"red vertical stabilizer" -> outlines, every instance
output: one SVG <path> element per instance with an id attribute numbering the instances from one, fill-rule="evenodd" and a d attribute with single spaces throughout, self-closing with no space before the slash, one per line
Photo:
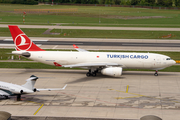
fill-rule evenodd
<path id="1" fill-rule="evenodd" d="M 35 45 L 28 37 L 18 26 L 14 25 L 10 25 L 8 26 L 12 36 L 14 43 L 16 47 L 16 50 L 19 51 L 46 51 L 42 49 Z"/>

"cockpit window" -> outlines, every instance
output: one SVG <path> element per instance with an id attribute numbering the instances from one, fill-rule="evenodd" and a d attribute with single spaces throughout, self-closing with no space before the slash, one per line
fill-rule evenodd
<path id="1" fill-rule="evenodd" d="M 166 58 L 166 60 L 173 60 L 170 58 Z"/>

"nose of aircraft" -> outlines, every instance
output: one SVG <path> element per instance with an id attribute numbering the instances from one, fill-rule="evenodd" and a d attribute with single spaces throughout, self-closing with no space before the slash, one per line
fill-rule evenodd
<path id="1" fill-rule="evenodd" d="M 172 63 L 175 64 L 176 64 L 176 61 L 173 60 Z"/>

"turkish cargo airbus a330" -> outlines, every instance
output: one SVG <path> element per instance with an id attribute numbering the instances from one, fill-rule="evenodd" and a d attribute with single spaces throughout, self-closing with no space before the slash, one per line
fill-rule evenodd
<path id="1" fill-rule="evenodd" d="M 21 31 L 18 27 L 18 26 L 13 25 L 9 25 L 9 28 L 14 42 L 16 47 L 16 51 L 12 51 L 13 54 L 21 55 L 32 60 L 33 60 L 47 64 L 62 67 L 69 67 L 71 68 L 76 67 L 89 69 L 89 73 L 88 71 L 86 75 L 89 76 L 95 76 L 99 69 L 103 75 L 113 76 L 114 77 L 118 77 L 122 75 L 122 69 L 125 68 L 129 68 L 148 69 L 155 70 L 155 74 L 153 75 L 157 76 L 158 74 L 158 70 L 160 70 L 170 66 L 176 63 L 176 62 L 169 57 L 164 55 L 151 53 L 143 53 L 121 52 L 90 52 L 83 49 L 78 48 L 76 45 L 73 45 L 76 50 L 78 50 L 78 52 L 58 51 L 46 51 L 42 49 L 37 46 L 28 38 L 26 34 Z"/>

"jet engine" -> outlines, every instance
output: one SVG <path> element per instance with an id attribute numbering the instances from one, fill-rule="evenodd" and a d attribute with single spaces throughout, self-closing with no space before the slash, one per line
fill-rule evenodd
<path id="1" fill-rule="evenodd" d="M 35 92 L 38 90 L 35 88 L 32 90 Z"/>
<path id="2" fill-rule="evenodd" d="M 101 70 L 101 72 L 104 76 L 105 75 L 116 77 L 120 77 L 122 74 L 122 68 L 120 67 L 108 67 L 110 68 L 105 68 Z"/>
<path id="3" fill-rule="evenodd" d="M 23 92 L 23 90 L 20 90 L 21 95 Z"/>
<path id="4" fill-rule="evenodd" d="M 24 91 L 21 89 L 11 89 L 13 90 L 9 90 L 16 94 L 22 94 Z"/>

